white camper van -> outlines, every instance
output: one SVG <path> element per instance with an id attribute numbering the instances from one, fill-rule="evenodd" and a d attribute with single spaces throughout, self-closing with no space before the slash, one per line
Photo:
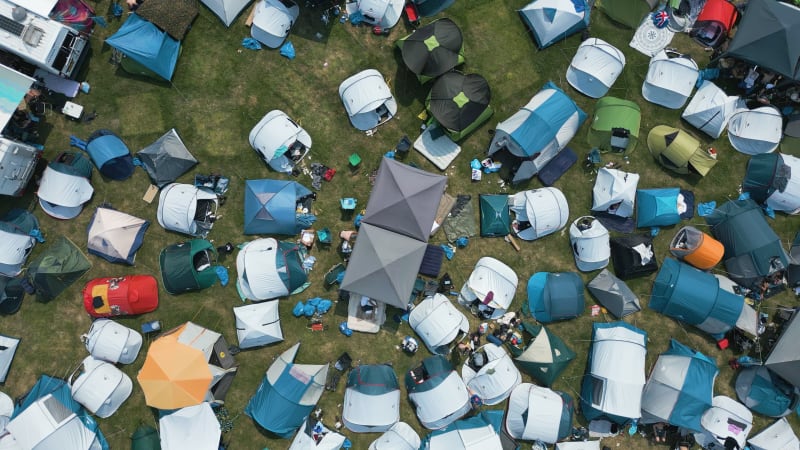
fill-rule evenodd
<path id="1" fill-rule="evenodd" d="M 77 74 L 89 49 L 89 43 L 88 38 L 70 27 L 49 18 L 44 14 L 34 12 L 7 0 L 0 0 L 0 50 L 12 54 L 33 65 L 52 74 L 66 78 L 74 78 Z"/>
<path id="2" fill-rule="evenodd" d="M 0 195 L 17 196 L 23 195 L 25 189 L 34 173 L 37 163 L 40 158 L 42 151 L 31 145 L 16 141 L 0 136 Z"/>

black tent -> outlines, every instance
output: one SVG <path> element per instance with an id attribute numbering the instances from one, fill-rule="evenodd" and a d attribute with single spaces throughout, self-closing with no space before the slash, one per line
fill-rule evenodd
<path id="1" fill-rule="evenodd" d="M 417 30 L 413 33 L 397 41 L 396 45 L 400 49 L 403 61 L 410 70 L 417 75 L 421 82 L 426 82 L 451 70 L 465 61 L 463 50 L 463 37 L 460 29 L 452 20 L 444 18 L 435 21 Z"/>
<path id="2" fill-rule="evenodd" d="M 494 113 L 489 104 L 491 99 L 491 91 L 486 79 L 477 74 L 465 74 L 457 72 L 448 72 L 436 80 L 426 101 L 426 106 L 434 117 L 447 131 L 450 137 L 455 141 L 460 140 L 488 119 Z"/>
<path id="3" fill-rule="evenodd" d="M 658 264 L 654 253 L 653 240 L 649 235 L 639 234 L 633 234 L 619 237 L 615 237 L 610 240 L 611 254 L 611 258 L 616 276 L 621 279 L 624 280 L 647 275 L 658 270 Z"/>

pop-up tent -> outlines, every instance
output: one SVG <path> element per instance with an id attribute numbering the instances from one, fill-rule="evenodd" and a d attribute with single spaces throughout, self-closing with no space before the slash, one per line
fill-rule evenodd
<path id="1" fill-rule="evenodd" d="M 246 7 L 253 0 L 199 0 L 204 4 L 224 23 L 226 27 L 230 27 L 230 26 L 236 18 Z"/>
<path id="2" fill-rule="evenodd" d="M 443 18 L 434 21 L 416 30 L 411 34 L 398 40 L 395 44 L 400 50 L 403 61 L 410 71 L 417 75 L 420 82 L 424 83 L 445 73 L 464 63 L 463 38 L 461 31 L 453 21 L 447 18 Z"/>
<path id="3" fill-rule="evenodd" d="M 52 243 L 33 261 L 29 264 L 25 275 L 34 289 L 38 301 L 46 302 L 55 298 L 86 273 L 91 267 L 91 263 L 78 247 L 65 236 L 61 236 Z"/>
<path id="4" fill-rule="evenodd" d="M 397 113 L 397 104 L 383 76 L 376 69 L 367 69 L 348 78 L 341 83 L 338 91 L 352 125 L 357 129 L 364 131 L 372 129 L 391 119 Z"/>
<path id="5" fill-rule="evenodd" d="M 71 137 L 71 145 L 81 149 L 87 153 L 98 170 L 102 175 L 110 179 L 119 181 L 127 179 L 133 174 L 135 167 L 133 163 L 133 158 L 127 146 L 118 135 L 112 131 L 105 129 L 101 129 L 92 133 L 86 141 L 82 141 L 74 136 Z"/>
<path id="6" fill-rule="evenodd" d="M 645 381 L 645 365 L 647 333 L 625 322 L 605 323 L 594 322 L 586 374 L 583 378 L 581 392 L 581 410 L 588 421 L 603 418 L 618 424 L 624 424 L 641 416 L 641 399 Z"/>
<path id="7" fill-rule="evenodd" d="M 572 430 L 574 407 L 572 398 L 566 393 L 528 383 L 524 383 L 514 388 L 510 396 L 505 420 L 505 429 L 512 438 L 529 441 L 537 440 L 548 444 L 552 444 L 569 436 Z"/>
<path id="8" fill-rule="evenodd" d="M 221 433 L 221 426 L 211 406 L 207 402 L 196 405 L 182 408 L 163 416 L 159 419 L 160 437 L 160 450 L 177 450 L 189 448 L 200 450 L 218 450 Z"/>
<path id="9" fill-rule="evenodd" d="M 753 412 L 770 417 L 783 417 L 792 413 L 798 405 L 800 398 L 800 392 L 793 386 L 773 373 L 766 366 L 753 366 L 744 368 L 736 375 L 735 388 L 738 399 Z"/>
<path id="10" fill-rule="evenodd" d="M 268 369 L 265 376 L 253 397 L 249 401 L 244 411 L 251 418 L 261 427 L 282 437 L 290 437 L 309 415 L 323 393 L 329 368 L 328 364 L 319 365 L 305 364 L 295 364 L 294 360 L 301 344 L 297 343 L 287 350 L 280 354 Z"/>
<path id="11" fill-rule="evenodd" d="M 588 27 L 590 19 L 591 8 L 587 0 L 535 0 L 522 8 L 519 12 L 523 20 L 531 31 L 539 48 L 543 49 L 563 39 Z"/>
<path id="12" fill-rule="evenodd" d="M 437 293 L 425 299 L 414 308 L 409 315 L 408 320 L 409 324 L 420 337 L 431 352 L 435 354 L 448 354 L 450 350 L 448 346 L 461 334 L 465 336 L 469 331 L 469 321 L 453 304 L 447 297 L 442 294 Z"/>
<path id="13" fill-rule="evenodd" d="M 342 421 L 345 427 L 354 432 L 386 432 L 399 421 L 400 395 L 399 382 L 392 366 L 387 364 L 364 364 L 353 368 L 348 375 L 344 397 L 342 415 Z"/>
<path id="14" fill-rule="evenodd" d="M 508 180 L 514 183 L 522 182 L 533 177 L 569 143 L 587 116 L 571 98 L 552 82 L 547 82 L 539 92 L 524 106 L 512 116 L 498 124 L 489 147 L 488 155 L 496 159 L 504 158 L 503 165 L 508 167 L 501 170 L 501 174 L 508 173 Z"/>
<path id="15" fill-rule="evenodd" d="M 510 222 L 510 218 L 508 202 L 508 195 L 494 194 L 480 194 L 479 198 L 480 212 L 480 228 L 482 237 L 503 237 L 511 233 Z"/>
<path id="16" fill-rule="evenodd" d="M 753 416 L 751 411 L 745 406 L 728 397 L 720 395 L 712 398 L 712 407 L 705 411 L 701 418 L 702 431 L 694 434 L 695 441 L 704 448 L 708 448 L 712 445 L 722 447 L 728 438 L 734 439 L 740 448 L 744 448 L 747 438 L 753 427 Z"/>
<path id="17" fill-rule="evenodd" d="M 605 151 L 627 154 L 634 150 L 638 142 L 641 120 L 641 114 L 640 107 L 635 102 L 608 96 L 599 99 L 595 106 L 593 119 L 588 134 L 587 140 L 590 145 Z"/>
<path id="18" fill-rule="evenodd" d="M 134 264 L 136 253 L 143 243 L 144 234 L 149 226 L 150 222 L 108 207 L 98 207 L 90 223 L 87 231 L 88 239 L 87 249 L 89 254 L 93 254 L 113 263 Z"/>
<path id="19" fill-rule="evenodd" d="M 612 45 L 598 38 L 589 38 L 581 43 L 566 72 L 566 78 L 570 85 L 580 92 L 592 98 L 599 98 L 605 95 L 621 73 L 625 65 L 625 57 L 623 53 Z"/>
<path id="20" fill-rule="evenodd" d="M 760 207 L 751 199 L 726 202 L 704 218 L 711 227 L 712 235 L 725 246 L 724 264 L 729 277 L 738 284 L 753 289 L 760 289 L 762 283 L 767 277 L 786 270 L 788 266 L 788 258 L 780 240 L 767 221 Z"/>
<path id="21" fill-rule="evenodd" d="M 697 80 L 699 72 L 697 63 L 687 55 L 671 55 L 662 50 L 654 55 L 651 59 L 642 89 L 642 96 L 650 102 L 671 109 L 681 109 L 691 94 Z"/>
<path id="22" fill-rule="evenodd" d="M 492 343 L 487 343 L 474 351 L 462 366 L 462 377 L 469 390 L 480 397 L 483 403 L 489 405 L 495 405 L 505 400 L 510 395 L 512 390 L 521 383 L 521 374 L 514 364 L 512 359 L 503 348 Z"/>
<path id="23" fill-rule="evenodd" d="M 159 259 L 163 286 L 168 293 L 175 295 L 185 292 L 200 290 L 213 286 L 217 282 L 218 278 L 215 265 L 217 261 L 217 252 L 212 243 L 206 240 L 196 239 L 186 242 L 170 245 L 162 250 Z"/>
<path id="24" fill-rule="evenodd" d="M 255 8 L 250 32 L 251 36 L 269 48 L 277 48 L 281 46 L 289 34 L 291 28 L 298 18 L 300 14 L 300 9 L 296 2 L 292 0 L 258 0 Z"/>
<path id="25" fill-rule="evenodd" d="M 136 360 L 143 342 L 141 334 L 119 323 L 109 319 L 96 319 L 87 334 L 81 337 L 88 352 L 94 358 L 112 363 L 129 364 Z"/>
<path id="26" fill-rule="evenodd" d="M 540 323 L 546 323 L 577 318 L 583 311 L 585 302 L 583 281 L 577 273 L 573 272 L 552 273 L 546 272 L 538 272 L 530 277 L 527 286 L 528 302 L 522 306 L 523 311 L 531 315 Z"/>
<path id="27" fill-rule="evenodd" d="M 512 223 L 512 229 L 519 238 L 526 240 L 535 240 L 558 231 L 566 225 L 569 214 L 569 208 L 565 196 L 559 189 L 552 187 L 547 187 L 538 189 L 519 192 L 509 197 L 511 211 L 515 213 L 515 219 Z"/>
<path id="28" fill-rule="evenodd" d="M 716 156 L 703 149 L 699 141 L 685 131 L 665 125 L 659 125 L 650 130 L 647 139 L 647 144 L 650 152 L 657 161 L 667 169 L 680 174 L 696 173 L 702 176 L 706 175 L 717 162 Z"/>
<path id="29" fill-rule="evenodd" d="M 237 287 L 242 297 L 256 301 L 267 300 L 289 295 L 307 281 L 307 275 L 303 267 L 298 244 L 282 241 L 278 241 L 273 238 L 262 238 L 243 244 L 237 255 Z"/>
<path id="30" fill-rule="evenodd" d="M 783 116 L 777 108 L 772 106 L 761 106 L 754 109 L 741 109 L 737 111 L 730 117 L 728 125 L 728 137 L 731 144 L 737 151 L 750 155 L 754 155 L 771 152 L 777 149 L 783 136 Z"/>
<path id="31" fill-rule="evenodd" d="M 660 188 L 656 189 L 638 189 L 636 195 L 636 203 L 638 204 L 637 217 L 637 227 L 641 228 L 648 227 L 657 227 L 673 225 L 680 222 L 682 212 L 688 208 L 684 200 L 679 188 Z"/>
<path id="32" fill-rule="evenodd" d="M 90 200 L 94 191 L 90 181 L 93 169 L 89 160 L 79 153 L 63 152 L 49 163 L 42 176 L 37 193 L 39 200 L 39 204 L 45 213 L 58 219 L 71 219 L 77 216 L 82 211 L 84 204 Z"/>
<path id="33" fill-rule="evenodd" d="M 743 297 L 723 289 L 718 278 L 709 273 L 701 271 L 671 258 L 667 258 L 663 262 L 654 284 L 649 304 L 650 308 L 667 316 L 694 326 L 719 340 L 731 329 L 736 327 L 753 334 L 756 327 L 756 313 L 750 306 L 746 305 Z"/>
<path id="34" fill-rule="evenodd" d="M 752 199 L 761 204 L 765 204 L 777 211 L 781 211 L 791 214 L 796 214 L 800 209 L 800 168 L 800 158 L 793 156 L 774 152 L 770 153 L 753 155 L 749 160 L 742 185 L 742 190 L 748 193 Z"/>
<path id="35" fill-rule="evenodd" d="M 198 163 L 197 159 L 191 154 L 174 128 L 172 128 L 154 142 L 136 153 L 136 158 L 147 173 L 152 183 L 160 188 L 174 182 Z"/>
<path id="36" fill-rule="evenodd" d="M 249 137 L 250 144 L 256 152 L 273 170 L 283 173 L 291 173 L 295 166 L 310 151 L 312 144 L 311 135 L 281 110 L 272 110 L 267 113 L 254 127 L 250 132 Z"/>
<path id="37" fill-rule="evenodd" d="M 234 307 L 233 310 L 236 322 L 236 329 L 239 347 L 244 349 L 267 345 L 278 342 L 283 341 L 283 334 L 281 328 L 279 313 L 278 302 L 261 302 L 242 306 Z"/>
<path id="38" fill-rule="evenodd" d="M 685 226 L 680 229 L 670 243 L 670 253 L 677 258 L 701 270 L 708 270 L 714 267 L 722 260 L 724 253 L 724 246 L 718 241 L 707 234 L 691 226 Z"/>
<path id="39" fill-rule="evenodd" d="M 693 39 L 705 48 L 718 48 L 728 37 L 729 33 L 733 28 L 739 17 L 739 12 L 736 5 L 726 0 L 707 0 L 703 6 L 697 18 L 691 26 L 689 33 Z"/>
<path id="40" fill-rule="evenodd" d="M 642 23 L 642 19 L 660 2 L 656 0 L 604 0 L 597 3 L 597 7 L 615 22 L 630 28 L 636 29 Z"/>
<path id="41" fill-rule="evenodd" d="M 311 191 L 302 185 L 294 181 L 271 179 L 259 179 L 257 180 L 246 180 L 245 185 L 244 212 L 244 235 L 261 234 L 296 235 L 309 224 L 298 218 L 297 206 L 303 197 L 310 195 Z"/>
<path id="42" fill-rule="evenodd" d="M 442 429 L 435 430 L 423 439 L 420 450 L 470 450 L 474 449 L 497 450 L 503 450 L 501 438 L 487 415 L 479 414 L 472 417 L 459 420 Z"/>
<path id="43" fill-rule="evenodd" d="M 518 285 L 518 277 L 512 269 L 502 262 L 491 257 L 483 257 L 478 260 L 472 273 L 459 292 L 458 301 L 462 306 L 469 308 L 477 301 L 479 311 L 494 319 L 501 317 L 507 310 L 511 304 Z"/>
<path id="44" fill-rule="evenodd" d="M 770 450 L 774 449 L 789 450 L 800 448 L 800 441 L 786 418 L 782 418 L 769 426 L 748 440 L 748 444 L 752 450 Z"/>
<path id="45" fill-rule="evenodd" d="M 385 449 L 394 450 L 418 450 L 421 443 L 419 436 L 411 426 L 404 422 L 397 422 L 391 428 L 370 444 L 368 450 L 381 450 Z"/>
<path id="46" fill-rule="evenodd" d="M 135 13 L 131 13 L 116 33 L 106 39 L 106 43 L 119 51 L 127 58 L 133 61 L 133 64 L 124 62 L 120 65 L 127 71 L 135 73 L 142 73 L 153 74 L 167 81 L 172 79 L 181 49 L 180 42 L 152 23 L 140 17 Z"/>
<path id="47" fill-rule="evenodd" d="M 681 117 L 696 128 L 714 138 L 719 138 L 727 126 L 732 115 L 738 110 L 746 107 L 745 100 L 738 96 L 729 96 L 720 88 L 710 81 L 704 80 L 682 113 Z"/>
<path id="48" fill-rule="evenodd" d="M 531 336 L 530 342 L 526 345 L 519 347 L 513 346 L 509 348 L 521 370 L 532 376 L 537 381 L 547 386 L 551 385 L 576 356 L 575 352 L 566 345 L 560 338 L 545 327 L 522 321 L 522 329 L 524 333 Z"/>
<path id="49" fill-rule="evenodd" d="M 403 0 L 356 0 L 357 7 L 363 18 L 366 23 L 386 29 L 393 27 L 398 23 L 401 17 L 405 3 Z"/>
<path id="50" fill-rule="evenodd" d="M 577 268 L 583 272 L 587 272 L 601 269 L 608 265 L 610 259 L 609 232 L 598 219 L 590 216 L 583 216 L 575 220 L 571 225 L 569 229 L 570 241 Z"/>
<path id="51" fill-rule="evenodd" d="M 669 349 L 659 356 L 642 393 L 642 417 L 639 423 L 648 424 L 663 422 L 680 427 L 687 430 L 698 431 L 702 429 L 700 421 L 702 414 L 711 407 L 714 382 L 719 371 L 712 359 L 686 346 L 671 338 Z"/>
<path id="52" fill-rule="evenodd" d="M 454 141 L 459 141 L 468 135 L 489 119 L 493 113 L 490 103 L 491 99 L 491 91 L 487 80 L 478 74 L 465 74 L 458 72 L 452 71 L 439 76 L 435 81 L 426 100 L 426 107 L 434 118 L 442 127 L 444 132 Z"/>
<path id="53" fill-rule="evenodd" d="M 621 280 L 609 271 L 604 268 L 594 279 L 587 284 L 587 289 L 597 300 L 611 314 L 618 319 L 641 310 L 639 299 L 631 289 Z"/>
<path id="54" fill-rule="evenodd" d="M 653 239 L 650 235 L 640 234 L 627 235 L 611 238 L 610 242 L 611 252 L 611 257 L 615 275 L 621 279 L 625 280 L 646 275 L 654 272 L 658 270 L 658 264 L 654 252 Z"/>
<path id="55" fill-rule="evenodd" d="M 797 344 L 800 340 L 800 314 L 794 313 L 793 317 L 785 325 L 780 337 L 770 352 L 765 362 L 765 366 L 773 372 L 796 387 L 800 387 L 800 349 Z"/>
<path id="56" fill-rule="evenodd" d="M 0 220 L 0 276 L 15 277 L 22 271 L 22 267 L 37 241 L 37 237 L 41 238 L 38 219 L 31 213 L 26 210 L 15 208 L 7 212 Z"/>
<path id="57" fill-rule="evenodd" d="M 20 342 L 19 338 L 12 337 L 4 335 L 0 335 L 0 383 L 5 383 L 16 352 Z"/>
<path id="58" fill-rule="evenodd" d="M 429 429 L 440 429 L 454 422 L 471 410 L 470 395 L 462 379 L 452 367 L 450 363 L 444 356 L 435 355 L 426 358 L 417 366 L 408 371 L 405 376 L 405 384 L 410 402 L 414 405 L 417 416 L 423 426 Z"/>
<path id="59" fill-rule="evenodd" d="M 101 418 L 107 418 L 114 414 L 132 393 L 133 385 L 129 377 L 123 372 L 111 363 L 88 356 L 83 361 L 80 367 L 71 376 L 69 382 L 73 399 L 82 405 L 93 414 Z"/>
<path id="60" fill-rule="evenodd" d="M 319 419 L 315 423 L 309 415 L 304 421 L 287 450 L 305 450 L 309 449 L 318 450 L 340 450 L 348 439 L 343 435 L 326 427 Z"/>
<path id="61" fill-rule="evenodd" d="M 157 219 L 162 228 L 195 237 L 205 237 L 211 229 L 216 219 L 215 215 L 219 202 L 217 194 L 207 188 L 200 188 L 190 184 L 173 183 L 164 187 L 160 193 L 157 214 Z"/>
<path id="62" fill-rule="evenodd" d="M 634 213 L 635 198 L 639 179 L 639 175 L 635 173 L 630 173 L 615 169 L 610 169 L 603 167 L 598 170 L 595 183 L 592 192 L 593 200 L 592 211 L 603 212 L 625 218 L 632 217 Z"/>

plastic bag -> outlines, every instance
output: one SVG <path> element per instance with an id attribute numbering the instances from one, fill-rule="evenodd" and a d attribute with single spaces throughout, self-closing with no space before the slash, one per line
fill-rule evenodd
<path id="1" fill-rule="evenodd" d="M 281 47 L 280 50 L 280 54 L 290 60 L 292 60 L 296 57 L 296 53 L 292 43 L 290 41 L 286 41 Z"/>

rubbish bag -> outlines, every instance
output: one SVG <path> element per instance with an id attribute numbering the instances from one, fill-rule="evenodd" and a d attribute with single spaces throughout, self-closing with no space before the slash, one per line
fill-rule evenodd
<path id="1" fill-rule="evenodd" d="M 242 46 L 248 49 L 253 50 L 261 50 L 262 48 L 261 44 L 256 39 L 249 37 L 242 39 Z"/>
<path id="2" fill-rule="evenodd" d="M 346 321 L 339 323 L 339 331 L 344 335 L 350 337 L 353 333 L 353 332 L 348 326 Z"/>
<path id="3" fill-rule="evenodd" d="M 280 50 L 280 54 L 290 60 L 292 60 L 296 57 L 296 53 L 292 43 L 288 41 L 281 46 Z"/>
<path id="4" fill-rule="evenodd" d="M 298 317 L 302 316 L 304 311 L 305 307 L 304 303 L 302 301 L 298 301 L 298 302 L 295 306 L 292 311 L 292 314 L 296 317 Z"/>
<path id="5" fill-rule="evenodd" d="M 325 299 L 321 299 L 319 303 L 317 304 L 316 309 L 319 314 L 324 314 L 328 312 L 331 308 L 333 303 L 329 300 Z"/>

